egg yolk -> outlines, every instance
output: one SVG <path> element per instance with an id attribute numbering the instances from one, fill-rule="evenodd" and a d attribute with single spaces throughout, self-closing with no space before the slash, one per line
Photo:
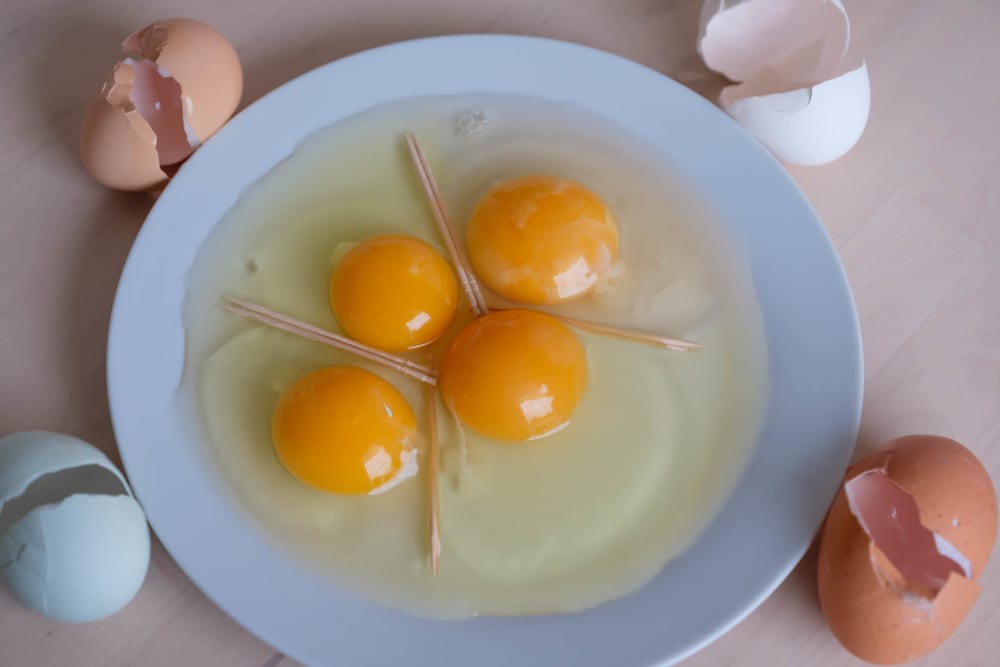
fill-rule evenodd
<path id="1" fill-rule="evenodd" d="M 332 366 L 313 371 L 298 380 L 282 395 L 272 416 L 272 439 L 276 454 L 286 469 L 301 482 L 319 490 L 342 494 L 367 494 L 382 490 L 416 473 L 416 421 L 409 404 L 392 385 L 371 372 L 351 366 Z"/>
<path id="2" fill-rule="evenodd" d="M 610 271 L 618 252 L 617 226 L 612 212 L 596 194 L 579 184 L 566 179 L 540 175 L 532 175 L 504 181 L 492 187 L 478 203 L 470 219 L 467 232 L 467 245 L 469 257 L 478 276 L 497 293 L 514 301 L 533 304 L 552 304 L 580 297 L 589 291 Z"/>
<path id="3" fill-rule="evenodd" d="M 521 441 L 539 438 L 561 429 L 567 424 L 585 388 L 587 371 L 585 351 L 579 339 L 563 324 L 551 316 L 527 310 L 496 311 L 473 321 L 458 334 L 446 351 L 440 369 L 440 389 L 447 404 L 461 422 L 485 436 L 500 440 Z"/>
<path id="4" fill-rule="evenodd" d="M 455 275 L 446 260 L 430 245 L 415 238 L 396 235 L 382 235 L 368 239 L 350 250 L 338 263 L 331 277 L 329 291 L 331 307 L 335 316 L 347 335 L 361 342 L 388 351 L 401 351 L 421 346 L 436 340 L 446 331 L 454 316 L 458 298 Z"/>

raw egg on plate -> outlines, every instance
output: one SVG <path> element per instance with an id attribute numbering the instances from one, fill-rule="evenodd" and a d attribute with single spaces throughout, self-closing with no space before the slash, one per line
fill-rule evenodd
<path id="1" fill-rule="evenodd" d="M 492 289 L 505 298 L 527 304 L 553 304 L 577 298 L 585 294 L 610 272 L 618 251 L 618 235 L 616 221 L 611 211 L 597 195 L 582 185 L 568 179 L 541 175 L 531 175 L 507 180 L 494 185 L 478 203 L 468 223 L 467 242 L 469 257 L 478 276 Z"/>
<path id="2" fill-rule="evenodd" d="M 381 235 L 369 239 L 354 247 L 340 260 L 330 279 L 329 293 L 331 306 L 337 320 L 348 335 L 363 343 L 389 351 L 401 351 L 422 346 L 439 338 L 449 326 L 454 316 L 458 299 L 456 278 L 450 266 L 440 254 L 426 242 L 412 237 L 396 235 Z"/>
<path id="3" fill-rule="evenodd" d="M 508 441 L 522 441 L 540 438 L 566 426 L 587 384 L 587 364 L 585 351 L 579 339 L 563 324 L 551 316 L 529 310 L 510 310 L 491 313 L 475 320 L 464 328 L 451 343 L 443 358 L 440 373 L 441 390 L 447 404 L 463 423 L 485 436 Z"/>
<path id="4" fill-rule="evenodd" d="M 304 484 L 323 491 L 344 494 L 370 494 L 385 491 L 416 473 L 416 421 L 409 404 L 391 384 L 369 371 L 351 366 L 332 366 L 309 373 L 289 388 L 280 399 L 272 417 L 272 437 L 276 454 L 287 470 Z"/>
<path id="5" fill-rule="evenodd" d="M 677 174 L 641 140 L 595 114 L 550 101 L 512 96 L 476 94 L 403 100 L 367 110 L 304 138 L 293 154 L 254 184 L 212 230 L 192 267 L 184 313 L 188 367 L 181 393 L 201 415 L 223 486 L 278 545 L 357 597 L 430 618 L 575 612 L 637 590 L 696 538 L 734 487 L 750 454 L 768 393 L 763 328 L 744 263 L 711 233 L 712 223 Z M 463 429 L 443 409 L 438 416 L 440 455 L 438 462 L 441 566 L 436 578 L 429 567 L 426 517 L 430 459 L 420 458 L 419 478 L 372 497 L 365 494 L 363 466 L 346 454 L 330 463 L 317 455 L 315 466 L 354 468 L 362 495 L 324 492 L 300 482 L 276 456 L 271 417 L 285 392 L 300 378 L 330 366 L 351 365 L 374 371 L 391 382 L 417 415 L 416 449 L 430 436 L 428 395 L 422 384 L 335 349 L 276 330 L 237 321 L 219 307 L 219 295 L 234 294 L 324 328 L 334 328 L 341 313 L 331 312 L 331 250 L 391 232 L 440 248 L 442 238 L 400 141 L 405 130 L 420 136 L 463 245 L 475 206 L 491 188 L 529 174 L 591 186 L 614 212 L 619 234 L 613 262 L 629 268 L 608 287 L 560 305 L 560 315 L 615 326 L 696 338 L 710 354 L 678 354 L 574 329 L 543 313 L 498 310 L 470 324 L 462 307 L 433 347 L 439 360 L 439 385 Z M 389 265 L 374 273 L 397 291 L 412 283 L 408 272 Z M 466 132 L 469 115 L 490 120 L 474 134 Z M 395 301 L 376 297 L 381 317 Z M 320 451 L 342 451 L 332 437 Z M 543 442 L 515 445 L 546 434 Z"/>

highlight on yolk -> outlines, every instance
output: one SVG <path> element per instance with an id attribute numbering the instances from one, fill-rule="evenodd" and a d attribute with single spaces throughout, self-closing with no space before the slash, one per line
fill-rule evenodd
<path id="1" fill-rule="evenodd" d="M 485 436 L 501 440 L 522 441 L 539 438 L 559 430 L 567 424 L 586 386 L 587 365 L 584 347 L 573 332 L 555 318 L 538 312 L 523 310 L 495 311 L 470 323 L 454 339 L 444 355 L 440 369 L 440 388 L 445 401 L 461 422 Z"/>
<path id="2" fill-rule="evenodd" d="M 350 250 L 339 262 L 331 277 L 329 291 L 331 307 L 335 316 L 347 335 L 359 341 L 387 351 L 401 351 L 421 346 L 436 340 L 446 331 L 454 316 L 458 300 L 457 283 L 451 266 L 432 246 L 416 238 L 397 235 L 381 235 L 366 240 Z"/>
<path id="3" fill-rule="evenodd" d="M 467 247 L 470 260 L 478 276 L 497 293 L 514 301 L 533 304 L 553 304 L 583 296 L 609 273 L 618 253 L 617 226 L 612 212 L 597 195 L 582 185 L 566 179 L 541 175 L 531 175 L 504 181 L 492 187 L 478 203 L 470 219 L 467 232 Z"/>
<path id="4" fill-rule="evenodd" d="M 371 372 L 353 366 L 331 366 L 314 371 L 297 380 L 281 397 L 272 416 L 272 439 L 276 454 L 286 469 L 301 482 L 319 490 L 342 494 L 366 494 L 384 491 L 416 473 L 416 422 L 413 412 L 404 397 L 388 382 Z"/>

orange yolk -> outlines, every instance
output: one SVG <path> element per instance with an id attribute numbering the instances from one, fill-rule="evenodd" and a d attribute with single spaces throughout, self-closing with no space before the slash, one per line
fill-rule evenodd
<path id="1" fill-rule="evenodd" d="M 484 436 L 506 441 L 524 441 L 542 437 L 566 426 L 586 386 L 587 366 L 584 348 L 578 338 L 563 324 L 551 316 L 527 310 L 495 311 L 473 321 L 460 332 L 447 349 L 440 368 L 440 387 L 446 403 L 461 421 Z"/>
<path id="2" fill-rule="evenodd" d="M 339 262 L 331 277 L 329 290 L 331 309 L 346 334 L 359 341 L 387 351 L 401 351 L 421 346 L 436 340 L 446 331 L 455 313 L 458 297 L 456 279 L 450 266 L 433 247 L 415 238 L 396 235 L 383 235 L 368 239 L 350 250 Z"/>
<path id="3" fill-rule="evenodd" d="M 272 438 L 276 454 L 286 469 L 302 483 L 323 491 L 344 494 L 368 494 L 379 490 L 386 485 L 413 475 L 416 471 L 416 421 L 409 404 L 392 385 L 371 372 L 351 366 L 331 366 L 314 371 L 299 379 L 281 397 L 272 417 Z"/>
<path id="4" fill-rule="evenodd" d="M 489 190 L 476 206 L 468 225 L 467 244 L 469 257 L 478 276 L 497 293 L 514 301 L 533 304 L 552 304 L 580 297 L 589 291 L 610 271 L 618 252 L 617 226 L 612 212 L 596 194 L 579 184 L 566 179 L 539 175 L 532 175 L 501 182 Z"/>

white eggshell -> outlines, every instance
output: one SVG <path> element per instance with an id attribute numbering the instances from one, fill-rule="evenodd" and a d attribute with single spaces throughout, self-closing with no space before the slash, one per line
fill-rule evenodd
<path id="1" fill-rule="evenodd" d="M 67 435 L 45 432 L 26 432 L 0 438 L 0 518 L 4 518 L 4 510 L 16 507 L 19 498 L 36 480 L 51 473 L 72 473 L 58 482 L 67 486 L 48 490 L 50 496 L 37 506 L 17 508 L 18 517 L 3 528 L 7 521 L 0 522 L 0 574 L 13 595 L 24 605 L 57 620 L 72 622 L 92 621 L 111 615 L 126 605 L 140 588 L 148 568 L 150 549 L 149 533 L 144 514 L 122 475 L 104 454 L 82 441 Z M 97 465 L 118 479 L 121 492 L 117 495 L 90 493 L 87 488 L 73 488 L 72 469 Z"/>
<path id="2" fill-rule="evenodd" d="M 701 13 L 697 49 L 708 67 L 735 81 L 747 81 L 765 69 L 772 69 L 791 82 L 810 83 L 831 78 L 846 53 L 850 40 L 850 25 L 847 13 L 840 0 L 704 0 Z"/>
<path id="3" fill-rule="evenodd" d="M 766 146 L 781 160 L 787 163 L 802 165 L 818 165 L 828 163 L 842 156 L 855 145 L 865 128 L 870 108 L 870 86 L 866 64 L 840 76 L 808 88 L 757 97 L 746 97 L 722 104 L 725 111 Z"/>

